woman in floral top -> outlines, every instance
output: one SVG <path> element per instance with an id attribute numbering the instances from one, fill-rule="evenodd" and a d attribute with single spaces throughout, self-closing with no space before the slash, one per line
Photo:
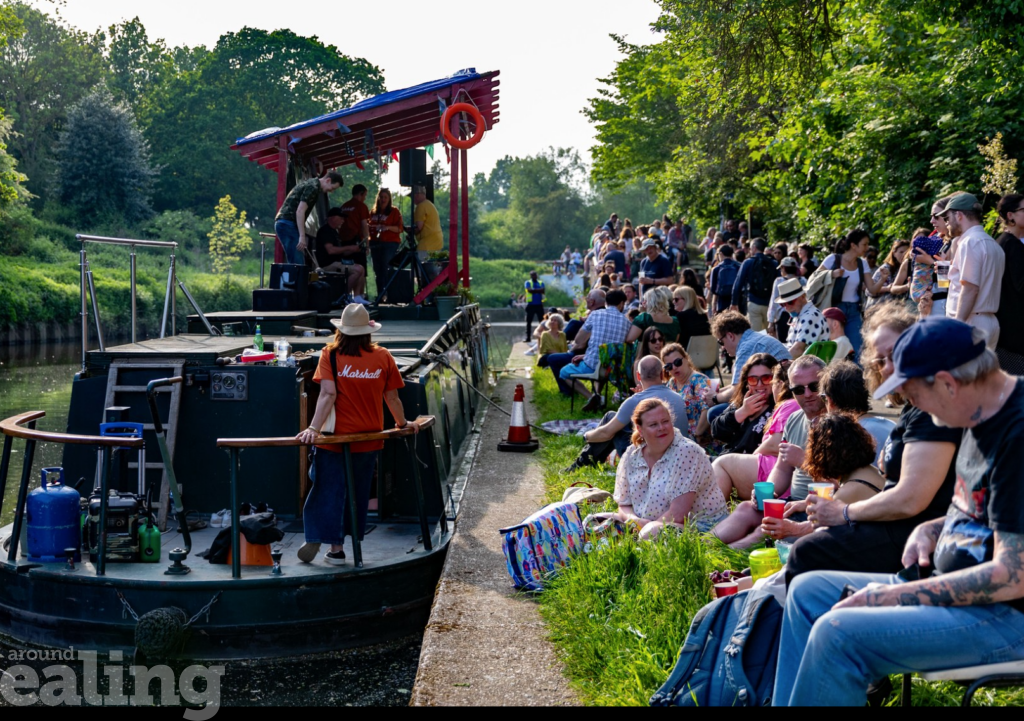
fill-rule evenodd
<path id="1" fill-rule="evenodd" d="M 700 447 L 687 439 L 675 428 L 669 407 L 663 401 L 651 398 L 640 402 L 632 416 L 633 431 L 632 444 L 618 464 L 614 497 L 619 506 L 618 518 L 622 521 L 634 520 L 641 528 L 641 538 L 653 537 L 667 524 L 693 523 L 699 531 L 706 532 L 728 515 L 728 507 L 715 481 L 709 460 Z"/>
<path id="2" fill-rule="evenodd" d="M 682 396 L 686 409 L 690 435 L 713 456 L 720 455 L 725 445 L 710 438 L 710 426 L 707 418 L 708 404 L 706 398 L 710 395 L 711 383 L 707 376 L 695 370 L 689 356 L 680 344 L 672 343 L 665 346 L 661 354 L 665 372 L 668 377 L 668 387 Z"/>

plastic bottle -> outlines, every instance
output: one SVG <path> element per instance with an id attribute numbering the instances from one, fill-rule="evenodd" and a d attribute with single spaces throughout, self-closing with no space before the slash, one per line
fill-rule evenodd
<path id="1" fill-rule="evenodd" d="M 263 337 L 261 331 L 260 325 L 257 325 L 256 328 L 254 340 L 254 348 L 258 351 L 263 351 L 264 345 Z"/>
<path id="2" fill-rule="evenodd" d="M 151 519 L 146 518 L 141 520 L 138 533 L 139 539 L 139 550 L 140 560 L 145 563 L 156 563 L 160 561 L 161 549 L 161 533 Z"/>

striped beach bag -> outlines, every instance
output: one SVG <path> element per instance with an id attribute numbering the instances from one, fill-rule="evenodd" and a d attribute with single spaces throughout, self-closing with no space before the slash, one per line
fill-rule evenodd
<path id="1" fill-rule="evenodd" d="M 503 537 L 503 547 L 507 567 L 515 588 L 532 591 L 541 591 L 545 580 L 569 563 L 571 557 L 582 551 L 584 540 L 582 520 L 577 505 L 571 502 L 557 502 L 544 507 L 517 525 L 499 530 Z"/>

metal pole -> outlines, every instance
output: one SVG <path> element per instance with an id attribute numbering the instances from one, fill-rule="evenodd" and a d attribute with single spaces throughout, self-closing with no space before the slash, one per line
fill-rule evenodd
<path id="1" fill-rule="evenodd" d="M 17 560 L 21 533 L 23 523 L 29 483 L 34 457 L 36 441 L 28 438 L 25 447 L 21 482 L 20 484 L 8 557 L 8 561 L 16 564 Z M 35 430 L 36 422 L 28 422 L 27 427 L 31 430 Z"/>
<path id="2" fill-rule="evenodd" d="M 135 246 L 132 244 L 130 255 L 130 279 L 131 301 L 131 344 L 137 343 L 137 271 Z"/>
<path id="3" fill-rule="evenodd" d="M 353 473 L 350 444 L 344 443 L 344 452 L 348 499 L 348 509 L 350 517 L 353 546 L 353 561 L 356 568 L 363 568 L 361 549 L 361 542 L 359 537 L 357 501 L 355 494 L 355 481 Z"/>
<path id="4" fill-rule="evenodd" d="M 93 274 L 90 268 L 86 273 L 94 318 L 97 332 L 99 347 L 100 351 L 105 351 L 105 344 L 98 307 Z"/>
<path id="5" fill-rule="evenodd" d="M 172 337 L 176 335 L 176 256 L 172 253 L 170 256 L 171 290 L 171 301 L 170 314 L 171 334 Z"/>
<path id="6" fill-rule="evenodd" d="M 165 294 L 165 300 L 161 323 L 160 339 L 166 338 L 166 334 L 168 319 L 168 315 L 171 303 L 171 293 L 174 275 L 173 258 L 172 254 L 172 261 L 168 273 L 168 279 Z"/>
<path id="7" fill-rule="evenodd" d="M 86 371 L 86 365 L 88 338 L 88 314 L 86 298 L 86 281 L 87 255 L 83 244 L 80 254 L 80 306 L 81 328 L 82 339 L 81 342 L 81 369 L 83 373 Z"/>
<path id="8" fill-rule="evenodd" d="M 100 511 L 98 534 L 98 558 L 94 561 L 96 568 L 97 576 L 105 576 L 105 570 L 107 543 L 107 519 L 109 484 L 109 473 L 111 452 L 109 446 L 103 446 L 101 450 Z"/>
<path id="9" fill-rule="evenodd" d="M 0 514 L 2 514 L 3 502 L 5 496 L 13 441 L 13 436 L 5 436 L 2 454 L 0 457 Z"/>
<path id="10" fill-rule="evenodd" d="M 406 448 L 410 457 L 413 468 L 414 482 L 416 493 L 416 499 L 423 543 L 425 550 L 432 551 L 432 536 L 429 528 L 426 509 L 424 489 L 423 489 L 419 465 L 419 461 L 414 449 L 410 444 L 410 439 L 406 436 L 405 441 Z M 442 510 L 442 519 L 445 514 Z"/>
<path id="11" fill-rule="evenodd" d="M 192 306 L 205 326 L 208 332 L 211 336 L 216 335 L 216 332 L 191 294 L 187 289 L 182 281 L 177 281 L 180 287 L 187 300 Z"/>
<path id="12" fill-rule="evenodd" d="M 261 241 L 261 252 L 260 275 L 260 289 L 264 289 L 265 285 L 264 283 L 265 275 L 265 241 Z"/>
<path id="13" fill-rule="evenodd" d="M 232 575 L 235 580 L 241 578 L 241 562 L 238 510 L 237 480 L 239 465 L 239 448 L 230 448 L 230 503 L 231 525 Z"/>

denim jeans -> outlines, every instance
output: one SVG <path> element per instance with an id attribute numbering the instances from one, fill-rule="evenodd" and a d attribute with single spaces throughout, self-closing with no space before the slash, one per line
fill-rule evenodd
<path id="1" fill-rule="evenodd" d="M 313 485 L 303 508 L 304 533 L 306 542 L 339 545 L 343 545 L 345 536 L 351 536 L 350 519 L 347 503 L 347 481 L 344 454 L 313 448 L 314 455 L 310 475 Z M 359 535 L 362 541 L 366 525 L 370 492 L 379 451 L 351 454 L 355 488 Z"/>
<path id="2" fill-rule="evenodd" d="M 299 238 L 298 228 L 295 222 L 282 219 L 275 221 L 275 233 L 280 241 L 284 250 L 286 258 L 286 262 L 292 264 L 303 264 L 302 255 L 297 249 Z"/>
<path id="3" fill-rule="evenodd" d="M 854 351 L 854 356 L 858 363 L 860 352 L 862 345 L 862 316 L 858 303 L 842 302 L 836 307 L 845 314 L 847 321 L 845 328 L 845 334 L 850 341 Z"/>
<path id="4" fill-rule="evenodd" d="M 729 407 L 729 403 L 721 403 L 709 407 L 707 419 L 709 423 L 713 422 L 717 418 L 723 414 Z"/>
<path id="5" fill-rule="evenodd" d="M 787 597 L 773 698 L 775 706 L 865 706 L 869 683 L 887 675 L 1005 662 L 1024 659 L 1024 614 L 1005 604 L 957 607 L 906 606 L 856 608 L 831 610 L 847 584 L 859 589 L 870 583 L 900 583 L 899 577 L 890 575 L 828 571 L 803 574 L 793 580 Z"/>
<path id="6" fill-rule="evenodd" d="M 560 373 L 563 367 L 571 364 L 574 353 L 570 352 L 564 353 L 553 353 L 548 355 L 547 359 L 548 367 L 550 368 L 563 395 L 567 396 L 571 395 L 570 385 L 560 377 Z"/>

